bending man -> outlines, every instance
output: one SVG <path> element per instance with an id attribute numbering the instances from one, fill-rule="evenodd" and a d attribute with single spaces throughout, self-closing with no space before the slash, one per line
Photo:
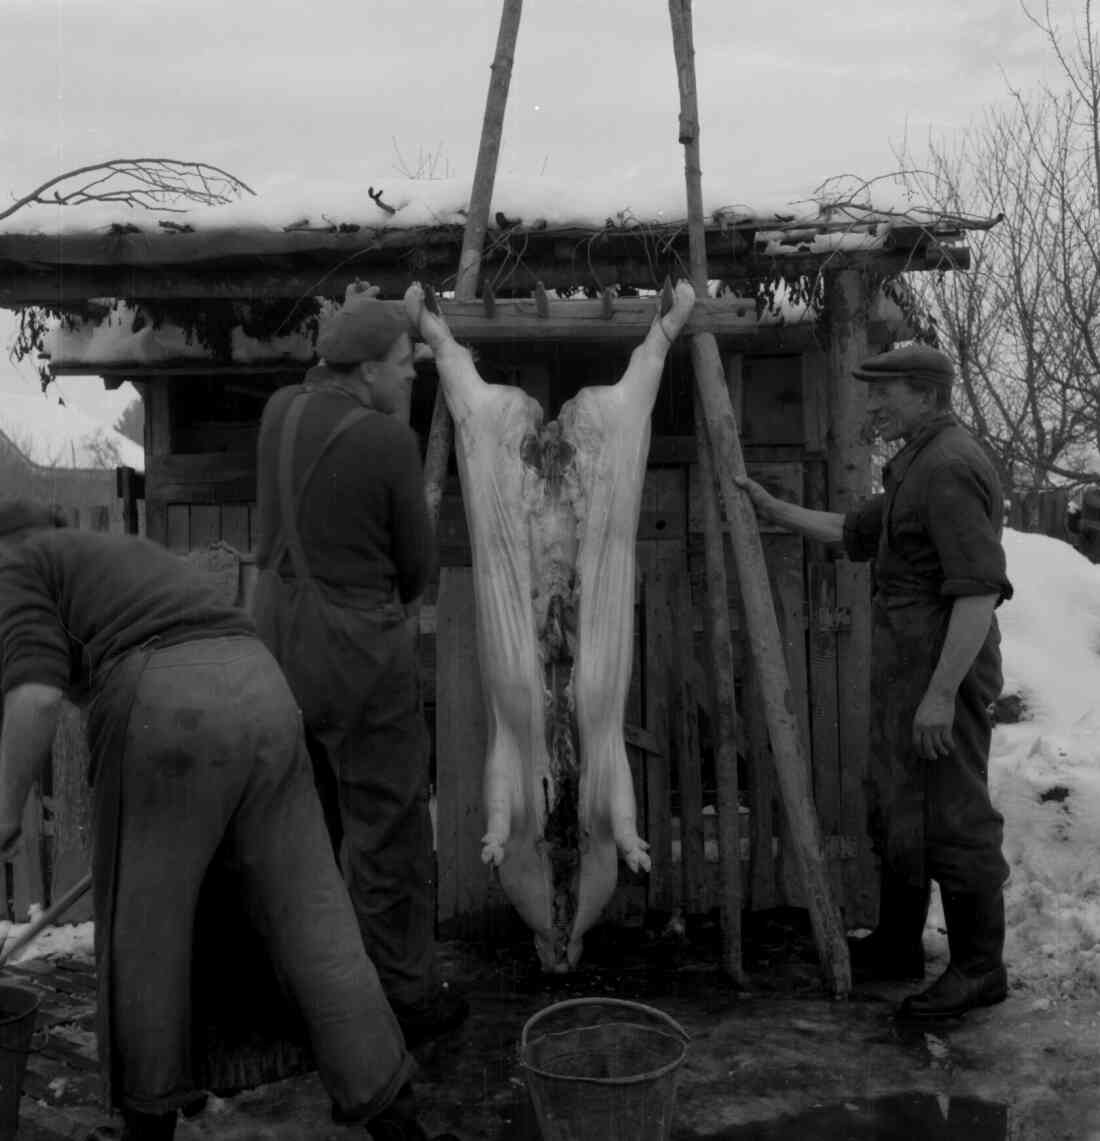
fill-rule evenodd
<path id="1" fill-rule="evenodd" d="M 238 873 L 242 903 L 302 1019 L 337 1121 L 368 1122 L 375 1136 L 422 1141 L 408 1080 L 412 1067 L 396 1021 L 365 952 L 317 802 L 297 706 L 280 671 L 243 612 L 223 605 L 194 568 L 158 545 L 133 537 L 70 531 L 48 512 L 20 500 L 0 504 L 0 677 L 4 698 L 0 759 L 0 853 L 10 858 L 31 784 L 49 761 L 62 697 L 90 689 L 89 739 L 93 782 L 93 880 L 99 1001 L 99 1054 L 109 1102 L 122 1110 L 126 1141 L 171 1141 L 178 1111 L 202 1104 L 192 1071 L 192 953 L 196 908 L 207 869 L 225 857 Z"/>

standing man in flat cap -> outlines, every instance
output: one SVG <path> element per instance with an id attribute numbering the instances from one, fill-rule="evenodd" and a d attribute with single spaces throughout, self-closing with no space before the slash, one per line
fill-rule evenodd
<path id="1" fill-rule="evenodd" d="M 865 979 L 923 979 L 923 935 L 931 879 L 939 883 L 952 958 L 946 971 L 927 989 L 904 1000 L 899 1013 L 912 1019 L 950 1016 L 1002 1001 L 1008 992 L 1002 955 L 1005 927 L 1003 890 L 1009 870 L 1001 852 L 1003 820 L 991 803 L 987 782 L 991 727 L 989 709 L 1003 683 L 995 608 L 1011 595 L 1001 536 L 1003 501 L 999 477 L 985 452 L 949 411 L 953 369 L 943 352 L 914 344 L 873 357 L 854 370 L 855 378 L 868 384 L 868 422 L 883 441 L 904 443 L 883 471 L 884 491 L 847 515 L 810 510 L 777 499 L 748 477 L 738 481 L 763 517 L 819 541 L 841 544 L 852 560 L 873 560 L 870 764 L 868 778 L 871 834 L 881 865 L 879 922 L 873 933 L 851 945 L 854 974 Z"/>
<path id="2" fill-rule="evenodd" d="M 421 708 L 415 636 L 404 609 L 423 593 L 435 565 L 434 533 L 427 513 L 418 438 L 397 413 L 407 409 L 414 366 L 406 317 L 375 298 L 377 290 L 352 287 L 342 308 L 321 325 L 317 347 L 323 362 L 308 373 L 304 384 L 278 390 L 263 412 L 258 445 L 259 576 L 253 605 L 258 631 L 282 666 L 302 710 L 321 795 L 366 946 L 410 1045 L 455 1027 L 464 1019 L 468 1007 L 438 978 L 434 938 L 435 897 L 434 850 L 429 808 L 429 742 Z"/>

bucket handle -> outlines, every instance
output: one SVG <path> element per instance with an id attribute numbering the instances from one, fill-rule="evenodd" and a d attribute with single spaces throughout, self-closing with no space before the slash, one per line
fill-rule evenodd
<path id="1" fill-rule="evenodd" d="M 599 997 L 591 997 L 566 1000 L 548 1007 L 532 1016 L 522 1027 L 520 1048 L 521 1054 L 525 1055 L 528 1042 L 528 1034 L 543 1018 L 555 1015 L 565 1010 L 596 1005 L 614 1007 L 624 1011 L 629 1011 L 658 1019 L 663 1022 L 679 1036 L 685 1044 L 690 1043 L 690 1036 L 676 1020 L 660 1009 L 622 999 Z"/>

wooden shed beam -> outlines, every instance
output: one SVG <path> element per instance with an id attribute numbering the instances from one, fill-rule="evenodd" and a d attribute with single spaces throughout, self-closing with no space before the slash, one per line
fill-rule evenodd
<path id="1" fill-rule="evenodd" d="M 603 301 L 571 301 L 495 300 L 491 317 L 482 302 L 443 301 L 440 307 L 457 340 L 470 344 L 492 344 L 545 342 L 634 345 L 644 338 L 654 315 L 655 298 L 614 299 L 609 318 Z M 789 324 L 757 322 L 754 304 L 733 298 L 700 299 L 685 328 L 689 333 L 710 332 L 725 346 L 756 354 L 803 350 L 822 340 L 822 334 L 813 321 L 797 321 Z M 107 378 L 121 374 L 176 375 L 238 375 L 305 369 L 309 362 L 283 359 L 237 363 L 211 357 L 158 362 L 90 361 L 76 354 L 66 357 L 57 352 L 49 367 L 55 376 L 93 374 Z M 871 323 L 874 342 L 886 344 L 910 335 L 901 317 L 896 321 L 882 320 Z M 404 302 L 383 302 L 404 317 Z"/>
<path id="2" fill-rule="evenodd" d="M 415 278 L 440 290 L 451 288 L 458 252 L 448 246 L 405 251 L 401 257 L 380 257 L 369 251 L 340 260 L 251 258 L 246 265 L 230 266 L 216 262 L 206 266 L 151 263 L 86 265 L 46 261 L 8 261 L 0 241 L 0 307 L 17 308 L 28 305 L 70 306 L 92 298 L 117 298 L 135 301 L 184 301 L 210 299 L 249 301 L 327 297 L 341 300 L 348 285 L 360 279 L 379 286 L 384 296 L 401 296 Z M 493 249 L 485 254 L 479 291 L 487 280 L 498 297 L 532 293 L 540 280 L 548 291 L 590 285 L 657 288 L 666 276 L 676 279 L 685 273 L 686 257 L 674 248 L 619 257 L 598 256 L 578 247 L 567 256 L 510 258 Z M 792 254 L 779 257 L 741 256 L 718 250 L 708 258 L 711 278 L 736 283 L 763 277 L 813 275 L 825 269 L 872 268 L 883 274 L 944 268 L 968 269 L 970 253 L 965 249 L 932 247 L 919 251 L 836 251 L 826 254 Z"/>

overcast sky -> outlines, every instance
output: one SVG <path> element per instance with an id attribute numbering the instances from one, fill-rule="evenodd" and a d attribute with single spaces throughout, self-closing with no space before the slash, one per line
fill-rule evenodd
<path id="1" fill-rule="evenodd" d="M 312 179 L 383 186 L 386 178 L 432 166 L 437 175 L 471 178 L 500 14 L 497 0 L 136 0 L 0 0 L 0 195 L 9 199 L 64 170 L 111 157 L 159 156 L 208 162 L 226 168 L 259 190 L 285 182 Z M 846 172 L 869 178 L 896 168 L 893 150 L 907 138 L 918 150 L 929 134 L 959 130 L 1007 92 L 1005 76 L 1023 88 L 1039 79 L 1050 52 L 1015 0 L 834 0 L 830 2 L 695 0 L 694 16 L 704 182 L 720 180 L 748 204 L 805 196 L 828 177 Z M 683 164 L 677 137 L 678 97 L 666 0 L 526 0 L 521 25 L 499 166 L 510 173 L 582 181 L 596 173 L 635 178 Z M 1053 0 L 1056 12 L 1071 13 L 1078 5 Z"/>

